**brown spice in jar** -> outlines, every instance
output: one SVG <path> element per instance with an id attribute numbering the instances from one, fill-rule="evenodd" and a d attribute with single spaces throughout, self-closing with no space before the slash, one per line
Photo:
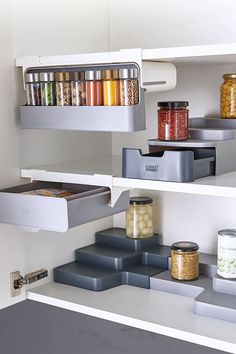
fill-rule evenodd
<path id="1" fill-rule="evenodd" d="M 120 80 L 121 100 L 121 105 L 126 106 L 130 105 L 134 105 L 138 104 L 139 100 L 139 89 L 138 80 L 128 79 L 126 80 Z"/>
<path id="2" fill-rule="evenodd" d="M 198 245 L 194 243 L 190 242 L 178 242 L 172 245 L 171 256 L 171 262 L 172 260 L 171 269 L 171 275 L 174 279 L 181 280 L 194 280 L 198 278 L 199 274 L 199 260 Z M 190 248 L 190 246 L 184 247 L 181 249 L 181 245 L 195 245 Z"/>

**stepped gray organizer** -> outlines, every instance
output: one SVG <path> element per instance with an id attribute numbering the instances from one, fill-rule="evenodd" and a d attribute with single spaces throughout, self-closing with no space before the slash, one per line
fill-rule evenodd
<path id="1" fill-rule="evenodd" d="M 124 229 L 116 228 L 113 228 L 96 233 L 95 238 L 95 244 L 76 250 L 75 255 L 76 260 L 74 262 L 58 267 L 54 269 L 54 280 L 57 282 L 96 291 L 101 291 L 124 284 L 127 284 L 144 288 L 177 294 L 183 296 L 194 298 L 193 311 L 198 314 L 212 317 L 233 322 L 236 322 L 236 280 L 230 280 L 224 279 L 216 275 L 216 256 L 204 254 L 200 254 L 200 275 L 198 279 L 193 281 L 178 281 L 171 278 L 170 269 L 170 247 L 159 245 L 159 236 L 156 235 L 151 238 L 140 240 L 134 240 L 126 238 Z"/>
<path id="2" fill-rule="evenodd" d="M 96 233 L 95 238 L 95 244 L 93 245 L 76 250 L 76 261 L 59 267 L 54 269 L 54 281 L 95 291 L 105 290 L 123 284 L 133 285 L 145 288 L 150 288 L 150 277 L 155 274 L 159 273 L 168 268 L 168 259 L 170 252 L 170 247 L 159 245 L 159 236 L 156 235 L 150 238 L 141 240 L 132 240 L 125 237 L 125 230 L 118 228 L 114 228 Z"/>
<path id="3" fill-rule="evenodd" d="M 146 130 L 145 116 L 144 93 L 144 89 L 140 89 L 140 100 L 139 104 L 130 106 L 66 106 L 62 107 L 58 106 L 21 106 L 20 111 L 21 127 L 24 129 L 47 129 L 68 130 L 91 131 L 96 131 L 127 132 Z"/>
<path id="4" fill-rule="evenodd" d="M 141 149 L 132 149 L 124 148 L 122 158 L 122 176 L 128 178 L 133 178 L 168 181 L 183 182 L 191 182 L 198 178 L 215 174 L 215 150 L 209 148 L 201 149 L 195 149 L 192 151 L 164 151 L 147 154 L 142 154 Z"/>
<path id="5" fill-rule="evenodd" d="M 72 184 L 45 182 L 34 182 L 5 189 L 0 191 L 0 222 L 14 225 L 30 229 L 32 231 L 37 231 L 41 229 L 54 231 L 65 232 L 70 228 L 95 220 L 121 212 L 127 209 L 129 205 L 129 191 L 123 191 L 113 208 L 108 204 L 110 200 L 110 189 L 105 187 L 93 186 L 76 184 Z M 21 194 L 24 192 L 34 190 L 40 188 L 56 188 L 74 191 L 76 194 L 63 198 Z"/>

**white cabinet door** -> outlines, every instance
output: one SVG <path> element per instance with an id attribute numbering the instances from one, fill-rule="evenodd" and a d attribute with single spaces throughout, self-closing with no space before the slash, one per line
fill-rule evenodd
<path id="1" fill-rule="evenodd" d="M 152 48 L 221 43 L 228 43 L 236 41 L 236 23 L 235 18 L 236 4 L 234 0 L 200 0 L 198 1 L 180 0 L 110 0 L 110 49 L 115 50 L 119 48 Z"/>

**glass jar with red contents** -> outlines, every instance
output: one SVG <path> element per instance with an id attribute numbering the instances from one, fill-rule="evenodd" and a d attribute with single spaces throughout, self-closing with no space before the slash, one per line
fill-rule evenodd
<path id="1" fill-rule="evenodd" d="M 85 71 L 86 95 L 86 106 L 99 106 L 103 105 L 103 85 L 101 71 L 99 70 L 87 70 L 89 71 Z"/>
<path id="2" fill-rule="evenodd" d="M 168 101 L 166 102 L 158 102 L 157 106 L 159 107 L 158 114 L 158 136 L 159 140 L 172 141 L 182 141 L 187 140 L 189 136 L 188 127 L 188 101 Z"/>

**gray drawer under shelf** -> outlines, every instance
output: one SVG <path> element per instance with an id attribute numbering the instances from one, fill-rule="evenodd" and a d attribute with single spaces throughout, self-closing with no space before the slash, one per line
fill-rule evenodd
<path id="1" fill-rule="evenodd" d="M 122 165 L 122 176 L 128 178 L 135 178 L 151 180 L 156 180 L 180 182 L 191 182 L 198 178 L 215 174 L 215 149 L 205 148 L 182 150 L 163 151 L 144 155 L 140 149 L 135 149 L 123 148 Z"/>
<path id="2" fill-rule="evenodd" d="M 0 191 L 0 223 L 10 224 L 30 229 L 37 231 L 41 229 L 61 232 L 65 232 L 70 228 L 121 212 L 127 209 L 129 204 L 129 191 L 124 191 L 119 198 L 114 207 L 112 207 L 108 204 L 110 199 L 110 189 L 105 187 L 94 186 L 75 184 L 71 184 L 47 182 L 40 182 L 40 181 L 8 188 Z M 21 194 L 24 192 L 41 188 L 58 188 L 72 191 L 76 193 L 68 197 L 60 198 L 44 196 Z"/>

